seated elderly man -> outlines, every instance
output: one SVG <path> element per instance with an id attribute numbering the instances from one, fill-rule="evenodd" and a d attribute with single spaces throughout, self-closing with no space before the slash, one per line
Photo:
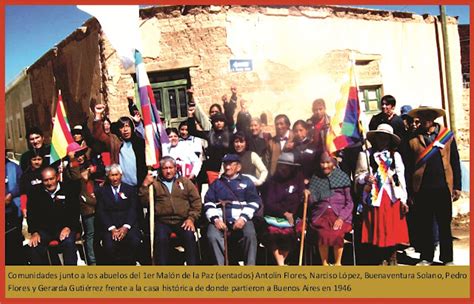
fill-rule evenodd
<path id="1" fill-rule="evenodd" d="M 224 265 L 225 261 L 224 252 L 226 250 L 224 242 L 224 234 L 230 229 L 232 239 L 236 238 L 243 247 L 244 255 L 244 261 L 246 265 L 255 265 L 257 248 L 257 241 L 255 229 L 252 220 L 253 215 L 259 208 L 261 201 L 255 186 L 251 179 L 240 174 L 241 167 L 238 155 L 232 154 L 226 154 L 223 159 L 224 172 L 221 177 L 211 184 L 205 198 L 204 210 L 207 218 L 211 223 L 208 227 L 207 234 L 208 239 L 215 258 L 218 265 Z M 223 209 L 225 209 L 225 215 L 223 215 Z"/>
<path id="2" fill-rule="evenodd" d="M 105 252 L 107 264 L 123 264 L 135 265 L 138 249 L 140 245 L 141 236 L 138 227 L 138 220 L 137 213 L 138 207 L 136 190 L 131 186 L 122 182 L 122 170 L 119 164 L 113 164 L 106 168 L 107 181 L 95 194 L 97 202 L 96 211 L 97 216 L 101 225 L 101 231 L 97 232 L 101 234 L 102 244 Z"/>
<path id="3" fill-rule="evenodd" d="M 42 184 L 37 185 L 28 195 L 27 202 L 28 218 L 27 216 L 28 228 L 31 236 L 29 245 L 31 249 L 31 263 L 34 265 L 44 265 L 48 264 L 47 253 L 47 248 L 51 241 L 56 240 L 59 242 L 59 249 L 63 252 L 64 265 L 77 265 L 77 259 L 75 243 L 76 232 L 79 231 L 79 187 L 75 187 L 73 182 L 67 184 L 59 182 L 59 175 L 53 167 L 47 167 L 41 172 Z"/>
<path id="4" fill-rule="evenodd" d="M 197 249 L 195 237 L 195 224 L 200 215 L 202 207 L 201 199 L 196 187 L 188 178 L 177 176 L 177 168 L 175 160 L 169 156 L 164 156 L 160 162 L 160 167 L 161 173 L 156 181 L 150 171 L 139 190 L 139 196 L 143 204 L 149 206 L 149 186 L 153 184 L 154 192 L 155 222 L 155 250 L 158 254 L 158 263 L 161 265 L 169 265 L 169 243 L 170 235 L 173 231 L 178 237 L 184 241 L 185 252 L 187 265 L 197 265 Z"/>

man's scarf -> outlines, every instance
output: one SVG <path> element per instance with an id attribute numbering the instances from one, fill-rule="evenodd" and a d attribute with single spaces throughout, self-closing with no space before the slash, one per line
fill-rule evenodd
<path id="1" fill-rule="evenodd" d="M 313 175 L 310 181 L 309 188 L 310 191 L 315 202 L 325 199 L 329 197 L 333 194 L 333 189 L 349 187 L 351 183 L 350 178 L 339 168 L 335 168 L 333 172 L 329 176 L 321 177 Z"/>
<path id="2" fill-rule="evenodd" d="M 453 132 L 448 129 L 444 127 L 441 127 L 441 129 L 439 133 L 433 142 L 423 150 L 423 151 L 418 157 L 416 161 L 416 167 L 418 168 L 428 161 L 435 153 L 441 149 L 443 149 L 446 143 L 454 136 Z"/>

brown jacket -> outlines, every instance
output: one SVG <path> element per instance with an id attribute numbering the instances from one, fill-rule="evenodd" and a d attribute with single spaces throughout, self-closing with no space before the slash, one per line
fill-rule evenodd
<path id="1" fill-rule="evenodd" d="M 288 139 L 282 151 L 280 147 L 280 143 L 279 138 L 278 136 L 274 136 L 269 140 L 265 156 L 265 164 L 268 169 L 269 167 L 269 174 L 270 176 L 274 175 L 275 171 L 276 171 L 277 161 L 279 157 L 282 152 L 288 152 L 292 150 L 287 148 L 288 143 L 293 143 L 294 139 L 293 132 L 290 130 L 289 134 Z"/>
<path id="2" fill-rule="evenodd" d="M 119 164 L 119 155 L 122 142 L 119 137 L 111 133 L 106 134 L 103 129 L 103 121 L 99 120 L 95 120 L 93 123 L 93 127 L 92 134 L 95 139 L 105 144 L 107 149 L 110 153 L 111 159 L 111 163 Z"/>
<path id="3" fill-rule="evenodd" d="M 171 194 L 165 184 L 158 180 L 153 181 L 155 209 L 155 219 L 156 219 L 165 224 L 181 224 L 185 219 L 190 219 L 195 223 L 200 216 L 202 207 L 201 199 L 196 187 L 189 179 L 181 177 L 174 181 Z M 149 187 L 145 187 L 142 185 L 139 189 L 139 199 L 144 206 L 149 206 Z"/>
<path id="4" fill-rule="evenodd" d="M 96 199 L 93 192 L 94 190 L 93 181 L 89 179 L 86 180 L 82 174 L 84 171 L 84 175 L 87 175 L 86 170 L 81 171 L 78 164 L 74 162 L 66 168 L 65 173 L 66 177 L 74 181 L 80 180 L 80 187 L 81 187 L 79 195 L 80 209 L 82 216 L 87 216 L 95 214 L 96 204 L 97 204 Z"/>
<path id="5" fill-rule="evenodd" d="M 445 174 L 446 182 L 452 194 L 454 188 L 453 177 L 453 167 L 458 168 L 460 164 L 452 164 L 453 160 L 452 153 L 458 153 L 458 151 L 451 151 L 451 149 L 454 138 L 452 138 L 446 143 L 444 148 L 440 150 L 442 160 Z M 418 134 L 417 136 L 409 140 L 409 145 L 410 149 L 414 154 L 414 160 L 416 160 L 421 153 L 425 150 L 426 146 L 425 141 L 422 134 Z M 415 168 L 412 176 L 411 180 L 412 192 L 417 193 L 420 189 L 424 173 L 426 167 L 426 163 L 419 167 L 420 168 Z M 455 173 L 460 175 L 457 169 Z"/>
<path id="6" fill-rule="evenodd" d="M 93 129 L 92 135 L 97 141 L 101 142 L 106 145 L 106 150 L 110 152 L 111 161 L 112 165 L 114 163 L 120 164 L 119 160 L 120 158 L 120 150 L 122 146 L 122 141 L 119 137 L 112 133 L 106 134 L 103 129 L 103 121 L 99 120 L 93 122 Z M 141 184 L 147 174 L 147 168 L 145 162 L 145 143 L 144 139 L 136 135 L 134 127 L 132 127 L 132 136 L 130 140 L 135 154 L 136 159 L 137 181 L 137 185 Z"/>

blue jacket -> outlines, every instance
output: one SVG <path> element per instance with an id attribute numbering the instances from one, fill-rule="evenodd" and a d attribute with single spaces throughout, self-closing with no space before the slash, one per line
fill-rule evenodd
<path id="1" fill-rule="evenodd" d="M 241 217 L 246 221 L 251 220 L 254 214 L 259 208 L 261 204 L 261 199 L 254 184 L 248 177 L 239 174 L 233 179 L 228 179 L 223 176 L 210 185 L 209 189 L 204 198 L 204 209 L 207 218 L 212 224 L 216 218 L 222 219 L 222 207 L 220 201 L 229 201 L 226 205 L 225 214 L 226 218 L 226 222 L 231 223 Z"/>
<path id="2" fill-rule="evenodd" d="M 19 218 L 21 216 L 20 203 L 20 180 L 22 173 L 20 166 L 11 161 L 6 158 L 5 167 L 5 178 L 6 176 L 5 185 L 5 192 L 6 194 L 10 193 L 12 196 L 12 204 L 6 207 L 5 211 L 6 213 L 17 212 Z"/>

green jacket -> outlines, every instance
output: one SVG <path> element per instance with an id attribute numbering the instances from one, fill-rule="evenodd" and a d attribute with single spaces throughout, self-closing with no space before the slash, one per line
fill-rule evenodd
<path id="1" fill-rule="evenodd" d="M 195 223 L 201 213 L 202 205 L 201 198 L 195 185 L 187 178 L 180 177 L 175 180 L 173 184 L 171 194 L 165 184 L 159 180 L 153 181 L 155 213 L 155 220 L 165 224 L 179 224 L 189 218 Z M 145 187 L 142 185 L 139 189 L 139 199 L 144 206 L 149 206 L 149 187 Z"/>

